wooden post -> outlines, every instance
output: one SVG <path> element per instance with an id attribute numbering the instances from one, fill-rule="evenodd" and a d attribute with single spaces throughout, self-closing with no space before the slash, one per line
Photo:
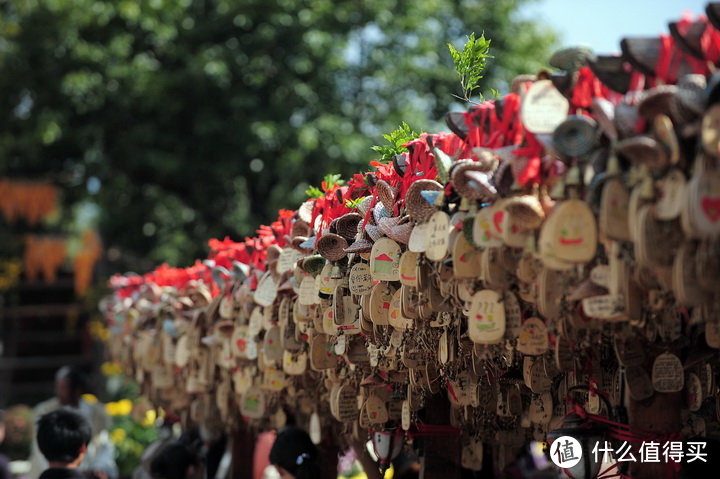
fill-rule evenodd
<path id="1" fill-rule="evenodd" d="M 421 466 L 420 479 L 460 479 L 462 470 L 460 464 L 461 444 L 460 437 L 452 436 L 430 436 L 422 439 L 424 452 L 421 458 Z M 434 425 L 450 425 L 450 404 L 445 394 L 435 394 L 429 398 L 425 408 L 425 422 Z"/>
<path id="2" fill-rule="evenodd" d="M 628 398 L 628 410 L 629 422 L 631 426 L 662 434 L 668 434 L 680 431 L 681 423 L 682 393 L 656 393 L 650 399 L 640 402 Z M 666 476 L 668 465 L 663 462 L 662 451 L 662 443 L 660 449 L 660 463 L 641 463 L 639 454 L 636 454 L 637 462 L 631 463 L 631 476 L 636 479 L 658 479 Z"/>
<path id="3" fill-rule="evenodd" d="M 231 477 L 234 479 L 253 479 L 253 461 L 256 437 L 250 430 L 244 422 L 238 431 L 234 435 L 232 441 L 232 472 Z"/>

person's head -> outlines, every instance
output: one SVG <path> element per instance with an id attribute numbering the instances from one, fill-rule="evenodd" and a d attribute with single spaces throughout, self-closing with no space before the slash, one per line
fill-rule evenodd
<path id="1" fill-rule="evenodd" d="M 37 441 L 40 451 L 47 460 L 51 467 L 57 467 L 76 468 L 83 460 L 86 452 L 87 446 L 91 439 L 91 428 L 86 419 L 77 413 L 65 409 L 61 409 L 42 416 L 39 420 L 37 426 Z"/>
<path id="2" fill-rule="evenodd" d="M 64 366 L 55 374 L 55 394 L 62 406 L 68 405 L 77 406 L 81 396 L 85 391 L 87 382 L 86 375 L 78 368 L 71 366 Z"/>
<path id="3" fill-rule="evenodd" d="M 151 474 L 154 479 L 194 479 L 200 477 L 201 468 L 199 458 L 187 445 L 177 441 L 169 444 L 161 449 L 152 460 L 150 466 Z"/>
<path id="4" fill-rule="evenodd" d="M 276 467 L 282 479 L 315 479 L 320 477 L 320 468 L 318 462 L 318 451 L 316 447 L 312 442 L 308 434 L 302 429 L 295 427 L 288 427 L 283 429 L 279 432 L 270 452 L 269 459 L 271 464 Z"/>

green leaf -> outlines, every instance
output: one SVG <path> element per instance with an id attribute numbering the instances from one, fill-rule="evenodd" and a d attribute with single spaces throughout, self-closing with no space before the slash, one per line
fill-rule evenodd
<path id="1" fill-rule="evenodd" d="M 366 197 L 359 197 L 361 198 L 353 199 L 346 199 L 345 202 L 345 206 L 349 208 L 358 208 L 365 198 Z"/>
<path id="2" fill-rule="evenodd" d="M 310 198 L 320 198 L 324 196 L 324 192 L 319 188 L 314 186 L 310 186 L 306 191 L 305 189 L 305 194 Z"/>
<path id="3" fill-rule="evenodd" d="M 468 36 L 462 51 L 458 51 L 452 44 L 448 44 L 448 48 L 454 63 L 456 72 L 458 76 L 463 94 L 463 99 L 470 102 L 470 98 L 475 90 L 479 87 L 480 80 L 484 77 L 488 59 L 493 57 L 489 55 L 489 51 L 491 40 L 485 38 L 484 33 L 477 39 L 473 33 Z M 479 98 L 483 99 L 482 93 Z"/>
<path id="4" fill-rule="evenodd" d="M 410 141 L 419 137 L 419 133 L 412 130 L 406 122 L 402 122 L 398 128 L 388 134 L 383 135 L 383 138 L 390 144 L 382 145 L 375 145 L 371 149 L 380 154 L 379 161 L 390 161 L 396 155 L 407 151 L 407 148 L 403 146 Z"/>

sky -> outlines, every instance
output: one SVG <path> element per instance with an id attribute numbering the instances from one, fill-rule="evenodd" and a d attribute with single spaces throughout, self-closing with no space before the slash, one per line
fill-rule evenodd
<path id="1" fill-rule="evenodd" d="M 537 0 L 534 4 L 524 7 L 521 15 L 526 18 L 536 18 L 542 20 L 557 30 L 561 36 L 561 46 L 584 45 L 591 47 L 596 53 L 620 53 L 620 39 L 625 36 L 653 36 L 667 32 L 667 23 L 680 17 L 684 11 L 689 11 L 695 15 L 703 13 L 708 0 Z"/>

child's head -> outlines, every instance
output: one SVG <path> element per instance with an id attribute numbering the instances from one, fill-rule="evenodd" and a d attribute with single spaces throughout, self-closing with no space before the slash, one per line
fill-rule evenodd
<path id="1" fill-rule="evenodd" d="M 318 462 L 318 451 L 316 447 L 312 442 L 308 433 L 302 429 L 295 427 L 286 427 L 279 432 L 270 452 L 269 458 L 272 465 L 274 465 L 283 479 L 314 479 L 320 477 L 320 468 Z"/>
<path id="2" fill-rule="evenodd" d="M 196 454 L 185 444 L 178 442 L 174 442 L 161 449 L 151 462 L 151 473 L 153 478 L 160 479 L 192 479 L 200 476 L 200 463 Z"/>
<path id="3" fill-rule="evenodd" d="M 78 466 L 82 461 L 91 438 L 91 429 L 89 423 L 80 415 L 69 410 L 61 409 L 42 416 L 39 420 L 37 426 L 37 442 L 40 450 L 52 467 L 66 467 L 73 468 Z"/>

